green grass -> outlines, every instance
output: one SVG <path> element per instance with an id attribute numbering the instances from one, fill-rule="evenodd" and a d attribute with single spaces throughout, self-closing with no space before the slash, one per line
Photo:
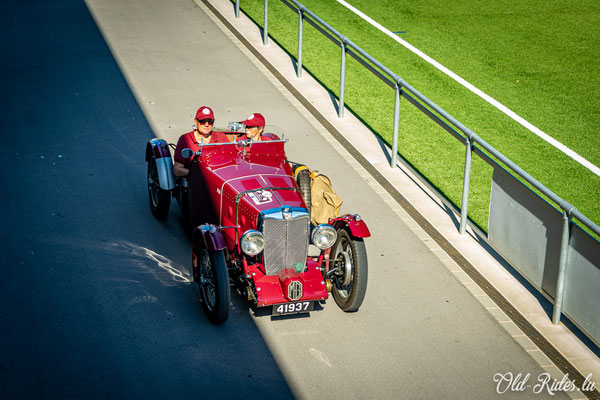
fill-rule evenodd
<path id="1" fill-rule="evenodd" d="M 600 34 L 600 5 L 588 0 L 519 2 L 502 0 L 496 2 L 433 0 L 412 2 L 353 0 L 352 4 L 392 31 L 407 31 L 401 37 L 595 164 L 600 166 L 600 74 L 595 55 Z M 487 103 L 334 1 L 304 0 L 304 5 L 456 118 L 558 195 L 575 206 L 596 224 L 600 223 L 600 204 L 595 200 L 600 191 L 600 178 L 521 126 Z M 416 168 L 452 202 L 460 207 L 464 162 L 464 146 L 404 99 L 401 103 L 399 153 Z M 345 101 L 347 107 L 389 144 L 392 139 L 394 92 L 354 60 L 348 57 Z M 304 26 L 303 66 L 335 95 L 339 93 L 340 49 L 309 25 Z M 486 232 L 492 168 L 474 155 L 468 216 Z M 273 0 L 269 3 L 269 34 L 293 56 L 297 51 L 297 15 L 279 1 Z M 260 0 L 242 0 L 241 7 L 257 24 L 262 25 L 264 1 Z"/>

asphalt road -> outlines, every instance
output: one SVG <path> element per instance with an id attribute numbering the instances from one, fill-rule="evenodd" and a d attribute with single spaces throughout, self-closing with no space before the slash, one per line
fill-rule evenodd
<path id="1" fill-rule="evenodd" d="M 83 1 L 67 0 L 50 2 L 5 1 L 0 4 L 2 62 L 0 77 L 1 136 L 0 175 L 2 184 L 0 238 L 0 393 L 3 398 L 318 398 L 488 398 L 495 394 L 494 374 L 499 372 L 528 373 L 536 377 L 542 370 L 339 155 L 192 1 L 88 1 L 118 61 L 113 56 Z M 213 106 L 219 123 L 244 118 L 253 111 L 263 112 L 269 123 L 287 128 L 288 156 L 328 174 L 345 202 L 344 211 L 360 212 L 374 234 L 367 242 L 370 277 L 366 300 L 358 313 L 344 314 L 331 299 L 322 310 L 305 318 L 272 319 L 252 316 L 245 301 L 233 295 L 231 319 L 223 326 L 212 326 L 203 315 L 191 277 L 190 243 L 179 223 L 179 211 L 174 204 L 166 223 L 152 218 L 147 202 L 144 143 L 155 135 L 174 141 L 190 128 L 195 109 L 202 104 Z M 534 396 L 529 392 L 507 392 L 502 398 Z"/>

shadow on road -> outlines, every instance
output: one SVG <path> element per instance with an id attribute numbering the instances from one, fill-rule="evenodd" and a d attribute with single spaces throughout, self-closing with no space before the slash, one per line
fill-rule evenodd
<path id="1" fill-rule="evenodd" d="M 146 140 L 154 136 L 116 63 L 82 0 L 45 2 L 4 1 L 0 5 L 1 44 L 3 59 L 0 68 L 2 154 L 0 158 L 0 173 L 4 194 L 0 200 L 5 222 L 0 225 L 2 275 L 0 279 L 0 390 L 5 398 L 57 397 L 66 398 L 236 398 L 245 397 L 292 398 L 291 392 L 268 347 L 248 313 L 247 303 L 235 297 L 229 322 L 222 326 L 210 325 L 197 302 L 197 288 L 191 282 L 189 241 L 181 229 L 176 209 L 165 223 L 154 220 L 147 204 L 144 152 Z"/>

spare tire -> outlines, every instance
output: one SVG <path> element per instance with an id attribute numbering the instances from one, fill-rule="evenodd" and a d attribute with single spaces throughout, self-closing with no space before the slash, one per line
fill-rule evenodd
<path id="1" fill-rule="evenodd" d="M 304 168 L 296 173 L 296 179 L 298 186 L 306 204 L 307 209 L 310 213 L 311 205 L 311 184 L 310 171 L 306 168 Z"/>

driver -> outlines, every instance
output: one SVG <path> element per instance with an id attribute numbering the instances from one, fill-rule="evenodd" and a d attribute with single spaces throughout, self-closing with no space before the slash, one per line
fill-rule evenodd
<path id="1" fill-rule="evenodd" d="M 255 141 L 262 141 L 279 140 L 279 138 L 274 134 L 269 133 L 263 134 L 264 129 L 265 125 L 265 118 L 259 113 L 253 113 L 246 120 L 239 122 L 245 125 L 246 138 Z"/>
<path id="2" fill-rule="evenodd" d="M 180 136 L 175 150 L 173 171 L 175 176 L 179 177 L 183 177 L 188 175 L 191 162 L 191 158 L 185 158 L 181 155 L 181 151 L 185 148 L 189 148 L 194 152 L 200 149 L 200 144 L 217 143 L 228 143 L 229 141 L 227 137 L 223 132 L 213 131 L 214 118 L 214 114 L 211 108 L 202 105 L 197 111 L 194 121 L 194 130 Z"/>

